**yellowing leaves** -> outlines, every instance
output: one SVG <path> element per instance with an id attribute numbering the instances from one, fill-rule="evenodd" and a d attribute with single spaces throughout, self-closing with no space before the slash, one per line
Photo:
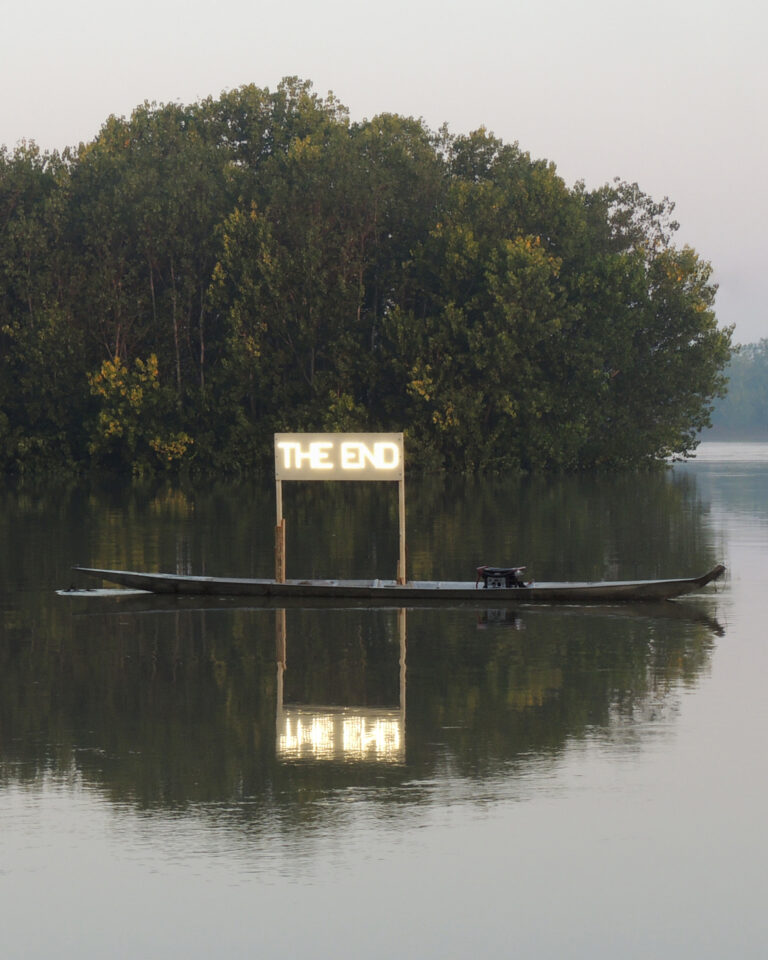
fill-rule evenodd
<path id="1" fill-rule="evenodd" d="M 447 402 L 442 410 L 437 410 L 432 413 L 432 423 L 441 431 L 448 431 L 459 426 L 460 422 L 455 410 L 453 402 Z"/>
<path id="2" fill-rule="evenodd" d="M 99 370 L 87 376 L 91 395 L 99 399 L 101 407 L 97 415 L 95 435 L 90 445 L 90 452 L 97 456 L 120 456 L 128 459 L 135 474 L 143 474 L 154 465 L 166 467 L 183 459 L 194 442 L 193 438 L 184 431 L 170 432 L 165 429 L 158 359 L 154 353 L 145 358 L 137 358 L 130 368 L 119 356 L 103 362 Z"/>
<path id="3" fill-rule="evenodd" d="M 119 357 L 104 361 L 99 372 L 87 374 L 91 395 L 112 398 L 119 396 L 125 398 L 133 409 L 137 410 L 141 409 L 146 390 L 157 390 L 159 386 L 158 361 L 156 354 L 151 354 L 147 360 L 135 359 L 134 370 L 130 371 Z"/>
<path id="4" fill-rule="evenodd" d="M 185 454 L 194 441 L 188 434 L 182 431 L 178 433 L 169 435 L 165 438 L 161 437 L 155 437 L 149 440 L 149 445 L 165 463 L 170 464 L 176 460 L 180 460 Z"/>

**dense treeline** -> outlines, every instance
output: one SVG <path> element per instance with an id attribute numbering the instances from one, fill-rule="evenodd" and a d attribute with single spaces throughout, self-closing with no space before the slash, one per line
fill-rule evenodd
<path id="1" fill-rule="evenodd" d="M 169 467 L 238 473 L 268 463 L 274 430 L 405 429 L 411 464 L 425 468 L 565 470 L 632 465 L 687 451 L 708 419 L 712 398 L 722 392 L 731 334 L 717 329 L 709 267 L 692 249 L 673 246 L 672 206 L 619 181 L 594 191 L 567 187 L 550 165 L 480 130 L 466 136 L 430 131 L 420 121 L 388 114 L 355 124 L 335 98 L 316 96 L 309 83 L 290 78 L 273 91 L 249 86 L 191 105 L 143 105 L 129 119 L 110 117 L 94 141 L 63 153 L 42 153 L 31 144 L 0 150 L 0 469 L 22 472 L 89 466 L 138 473 Z"/>
<path id="2" fill-rule="evenodd" d="M 739 346 L 735 351 L 726 372 L 728 379 L 728 394 L 716 404 L 712 416 L 712 433 L 707 435 L 707 439 L 722 438 L 764 440 L 768 437 L 768 339 L 763 339 L 756 343 Z"/>

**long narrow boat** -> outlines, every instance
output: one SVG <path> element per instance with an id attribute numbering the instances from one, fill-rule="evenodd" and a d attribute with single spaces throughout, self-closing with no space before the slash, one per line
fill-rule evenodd
<path id="1" fill-rule="evenodd" d="M 245 596 L 310 600 L 320 598 L 409 604 L 421 601 L 459 601 L 482 605 L 544 603 L 588 603 L 670 599 L 695 592 L 723 575 L 725 567 L 720 563 L 700 577 L 681 579 L 587 582 L 533 582 L 513 587 L 487 587 L 471 581 L 409 581 L 402 585 L 393 580 L 286 580 L 227 578 L 75 567 L 77 571 L 123 587 L 160 594 L 211 596 Z"/>

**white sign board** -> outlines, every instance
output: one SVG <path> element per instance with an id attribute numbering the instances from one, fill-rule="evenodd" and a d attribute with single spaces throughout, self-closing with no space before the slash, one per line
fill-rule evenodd
<path id="1" fill-rule="evenodd" d="M 274 435 L 275 449 L 275 478 L 280 481 L 301 480 L 341 480 L 374 481 L 379 480 L 400 481 L 404 479 L 403 433 L 305 433 L 299 434 L 281 433 Z"/>

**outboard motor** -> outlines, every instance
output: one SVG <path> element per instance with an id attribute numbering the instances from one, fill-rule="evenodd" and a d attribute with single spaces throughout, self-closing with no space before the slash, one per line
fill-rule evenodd
<path id="1" fill-rule="evenodd" d="M 484 589 L 515 588 L 521 588 L 526 586 L 522 575 L 526 568 L 522 566 L 512 567 L 493 567 L 484 565 L 477 568 L 476 589 L 482 579 Z"/>

